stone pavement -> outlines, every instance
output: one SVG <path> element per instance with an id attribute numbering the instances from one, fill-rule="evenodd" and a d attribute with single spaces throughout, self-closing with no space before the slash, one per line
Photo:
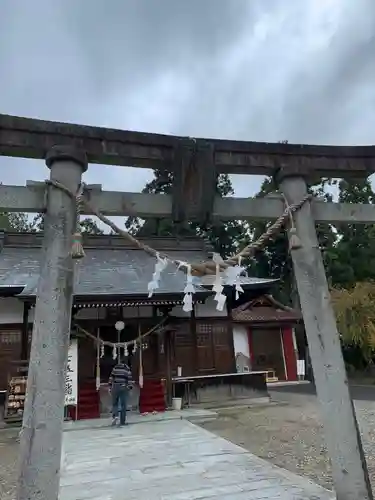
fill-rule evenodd
<path id="1" fill-rule="evenodd" d="M 127 412 L 127 421 L 131 424 L 152 423 L 184 419 L 200 423 L 209 420 L 216 419 L 218 415 L 216 411 L 206 409 L 186 408 L 188 409 L 170 411 L 170 410 L 164 412 L 140 414 L 137 412 Z M 98 419 L 71 421 L 64 422 L 64 430 L 68 431 L 88 429 L 99 428 L 107 428 L 110 424 L 110 417 L 107 418 L 103 417 Z"/>
<path id="2" fill-rule="evenodd" d="M 100 427 L 73 430 L 64 432 L 64 451 L 62 459 L 61 487 L 59 500 L 246 500 L 330 500 L 334 498 L 333 494 L 300 477 L 276 467 L 224 439 L 220 438 L 186 420 L 176 419 L 130 425 L 121 429 Z"/>

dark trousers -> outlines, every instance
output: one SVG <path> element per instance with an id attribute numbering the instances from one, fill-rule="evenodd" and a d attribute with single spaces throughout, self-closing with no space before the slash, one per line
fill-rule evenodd
<path id="1" fill-rule="evenodd" d="M 123 386 L 114 384 L 112 390 L 112 414 L 113 418 L 116 418 L 120 412 L 120 425 L 124 425 L 126 421 L 127 401 L 128 389 Z"/>

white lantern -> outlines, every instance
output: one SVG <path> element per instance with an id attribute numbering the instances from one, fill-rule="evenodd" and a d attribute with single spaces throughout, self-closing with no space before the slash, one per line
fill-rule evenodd
<path id="1" fill-rule="evenodd" d="M 122 331 L 125 327 L 125 323 L 122 321 L 117 321 L 115 324 L 115 328 L 118 332 Z"/>

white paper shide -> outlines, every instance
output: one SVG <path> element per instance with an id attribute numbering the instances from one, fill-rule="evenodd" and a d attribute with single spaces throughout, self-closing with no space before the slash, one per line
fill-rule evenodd
<path id="1" fill-rule="evenodd" d="M 65 405 L 77 405 L 78 399 L 78 349 L 77 340 L 73 339 L 69 347 L 67 363 L 66 367 L 65 384 Z"/>
<path id="2" fill-rule="evenodd" d="M 215 276 L 215 280 L 211 289 L 215 294 L 214 299 L 217 303 L 216 308 L 219 311 L 223 311 L 227 298 L 224 292 L 224 286 L 229 285 L 234 287 L 236 300 L 238 300 L 240 293 L 244 292 L 241 283 L 241 276 L 245 270 L 241 265 L 242 256 L 238 256 L 238 265 L 227 267 L 224 272 L 221 272 L 221 265 L 225 263 L 221 256 L 217 253 L 213 253 L 213 260 L 215 264 L 216 271 Z M 180 261 L 178 265 L 178 271 L 182 266 L 186 272 L 186 284 L 184 289 L 183 308 L 184 313 L 193 311 L 193 295 L 196 291 L 193 283 L 192 268 L 191 264 L 186 262 Z M 176 261 L 169 261 L 167 257 L 162 257 L 157 252 L 155 267 L 152 279 L 148 284 L 148 298 L 152 297 L 155 291 L 159 288 L 159 284 L 162 272 L 165 270 L 169 263 L 176 265 Z"/>

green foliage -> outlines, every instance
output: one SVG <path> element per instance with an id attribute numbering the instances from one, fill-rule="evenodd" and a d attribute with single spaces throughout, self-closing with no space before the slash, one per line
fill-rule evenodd
<path id="1" fill-rule="evenodd" d="M 371 282 L 358 282 L 355 286 L 349 289 L 340 288 L 331 290 L 332 301 L 336 316 L 338 326 L 342 339 L 344 345 L 351 345 L 359 347 L 365 359 L 370 360 L 373 356 L 375 345 L 375 284 Z"/>
<path id="2" fill-rule="evenodd" d="M 0 213 L 0 229 L 5 231 L 28 232 L 40 232 L 44 230 L 44 216 L 42 213 L 38 214 L 30 221 L 26 213 Z M 85 218 L 80 223 L 82 232 L 92 234 L 103 234 L 104 232 L 96 223 L 92 218 Z"/>
<path id="3" fill-rule="evenodd" d="M 295 293 L 292 262 L 289 250 L 288 236 L 285 227 L 281 232 L 277 234 L 264 250 L 257 253 L 254 260 L 249 264 L 249 273 L 255 276 L 264 278 L 269 277 L 280 280 L 278 289 L 275 294 L 279 300 L 286 304 L 293 305 Z M 328 262 L 330 258 L 329 250 L 337 239 L 331 224 L 317 224 L 317 232 L 319 244 L 323 251 L 323 259 Z M 255 222 L 250 224 L 250 229 L 253 241 L 258 239 L 267 229 L 271 222 Z M 331 201 L 332 196 L 325 192 L 325 187 L 328 181 L 323 179 L 321 184 L 309 187 L 309 191 L 322 198 L 327 201 Z M 264 197 L 277 190 L 272 178 L 266 178 L 262 184 L 260 191 L 256 196 L 259 197 Z"/>
<path id="4" fill-rule="evenodd" d="M 31 226 L 30 225 L 27 215 L 23 213 L 8 213 L 2 212 L 4 213 L 0 213 L 0 229 L 4 231 L 15 231 L 19 232 L 24 231 L 29 231 Z"/>
<path id="5" fill-rule="evenodd" d="M 82 233 L 95 234 L 93 235 L 103 234 L 104 232 L 97 224 L 92 218 L 86 218 L 82 220 L 81 219 L 80 224 Z M 39 214 L 35 216 L 31 224 L 31 231 L 35 232 L 39 232 L 44 230 L 44 214 Z"/>
<path id="6" fill-rule="evenodd" d="M 81 219 L 80 224 L 82 233 L 84 233 L 96 235 L 104 234 L 104 232 L 97 224 L 92 218 L 86 218 L 82 220 Z"/>
<path id="7" fill-rule="evenodd" d="M 337 242 L 332 253 L 332 260 L 330 270 L 332 284 L 336 286 L 349 288 L 354 286 L 358 282 L 362 282 L 375 280 L 375 234 L 374 225 L 370 224 L 366 225 L 360 224 L 343 224 L 337 227 L 338 235 Z M 366 203 L 373 204 L 375 196 L 369 179 L 349 181 L 341 180 L 338 185 L 339 191 L 339 201 L 343 203 Z"/>
<path id="8" fill-rule="evenodd" d="M 141 236 L 166 236 L 175 237 L 194 236 L 198 235 L 209 242 L 213 247 L 215 251 L 225 258 L 235 253 L 240 243 L 246 238 L 248 230 L 248 225 L 240 221 L 231 221 L 227 222 L 217 221 L 211 224 L 203 225 L 196 222 L 190 221 L 182 225 L 175 225 L 171 219 L 149 219 L 143 223 L 139 218 L 129 217 L 125 223 L 125 226 L 131 234 Z M 160 193 L 171 194 L 173 176 L 171 172 L 160 170 L 154 170 L 154 179 L 146 185 L 142 192 L 156 194 Z M 218 176 L 217 187 L 217 192 L 219 196 L 228 196 L 234 193 L 232 185 L 228 175 L 224 174 Z"/>

